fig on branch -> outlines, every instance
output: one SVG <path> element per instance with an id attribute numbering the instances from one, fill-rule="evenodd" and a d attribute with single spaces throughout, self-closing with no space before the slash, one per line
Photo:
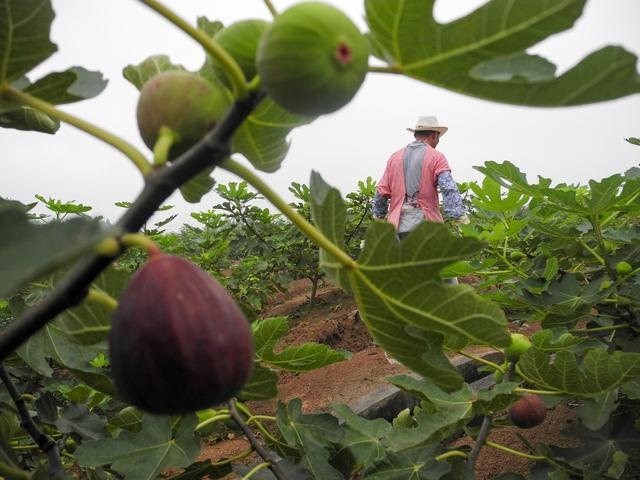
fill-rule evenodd
<path id="1" fill-rule="evenodd" d="M 531 343 L 528 337 L 522 334 L 516 333 L 512 333 L 510 336 L 511 341 L 510 345 L 506 347 L 504 351 L 506 359 L 510 361 L 517 361 L 521 355 L 527 351 L 531 347 Z"/>
<path id="2" fill-rule="evenodd" d="M 625 261 L 621 261 L 616 264 L 615 269 L 617 274 L 622 275 L 628 275 L 633 269 L 631 265 L 627 262 Z"/>
<path id="3" fill-rule="evenodd" d="M 294 113 L 306 115 L 318 115 L 333 112 L 348 103 L 358 91 L 366 75 L 368 68 L 369 45 L 366 39 L 348 17 L 334 7 L 320 2 L 305 2 L 293 6 L 278 16 L 264 35 L 260 43 L 257 60 L 257 69 L 267 94 L 286 109 Z"/>
<path id="4" fill-rule="evenodd" d="M 214 36 L 214 40 L 237 62 L 243 72 L 246 79 L 250 80 L 257 74 L 256 65 L 256 58 L 259 43 L 263 35 L 270 25 L 267 21 L 255 19 L 249 19 L 236 22 L 221 30 Z M 207 56 L 207 66 L 211 66 L 216 72 L 218 77 L 226 84 L 228 84 L 228 80 L 221 67 L 211 56 Z"/>
<path id="5" fill-rule="evenodd" d="M 532 394 L 527 394 L 514 403 L 509 409 L 508 413 L 511 420 L 518 428 L 531 428 L 540 424 L 543 423 L 546 417 L 546 408 L 543 401 L 538 395 Z"/>
<path id="6" fill-rule="evenodd" d="M 198 141 L 222 119 L 232 103 L 225 93 L 197 74 L 180 71 L 166 71 L 153 76 L 142 87 L 137 107 L 137 122 L 142 139 L 150 149 L 154 148 L 162 126 L 170 129 L 178 136 L 170 150 L 170 158 L 175 158 L 187 150 Z"/>
<path id="7" fill-rule="evenodd" d="M 155 414 L 180 414 L 206 408 L 229 399 L 239 391 L 249 377 L 253 363 L 253 345 L 251 329 L 246 319 L 223 287 L 207 273 L 192 263 L 180 257 L 159 253 L 154 255 L 132 278 L 120 299 L 119 305 L 114 314 L 109 340 L 112 371 L 116 386 L 125 400 L 147 412 Z"/>

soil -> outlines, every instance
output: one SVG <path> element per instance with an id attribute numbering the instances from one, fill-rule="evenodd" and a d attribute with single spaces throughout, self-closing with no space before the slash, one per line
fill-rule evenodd
<path id="1" fill-rule="evenodd" d="M 403 365 L 393 364 L 386 359 L 383 351 L 374 344 L 358 313 L 354 299 L 337 287 L 330 285 L 321 285 L 314 303 L 309 302 L 310 283 L 305 280 L 299 280 L 290 285 L 288 292 L 279 294 L 272 300 L 261 317 L 287 316 L 291 331 L 276 345 L 276 350 L 295 344 L 307 342 L 317 342 L 352 352 L 350 359 L 306 373 L 281 373 L 278 385 L 278 397 L 267 401 L 250 402 L 249 407 L 254 414 L 273 415 L 278 401 L 286 402 L 296 397 L 301 398 L 304 413 L 331 411 L 331 403 L 350 403 L 388 384 L 386 378 L 392 375 L 409 372 Z M 541 425 L 527 430 L 512 428 L 494 429 L 489 438 L 497 443 L 526 452 L 527 448 L 520 439 L 520 434 L 532 444 L 543 443 L 567 447 L 577 445 L 575 440 L 562 435 L 561 430 L 576 418 L 569 408 L 561 405 L 548 412 L 547 420 Z M 481 449 L 477 464 L 477 480 L 489 480 L 506 471 L 526 474 L 533 462 L 486 446 Z M 219 439 L 213 444 L 204 446 L 198 460 L 210 459 L 214 461 L 241 453 L 250 447 L 245 439 L 232 433 L 230 438 Z M 538 325 L 525 325 L 521 327 L 511 323 L 510 330 L 530 335 L 538 329 Z M 455 447 L 472 443 L 471 439 L 462 437 L 450 446 Z M 248 457 L 242 461 L 249 462 L 256 459 Z M 481 348 L 469 353 L 480 353 Z"/>

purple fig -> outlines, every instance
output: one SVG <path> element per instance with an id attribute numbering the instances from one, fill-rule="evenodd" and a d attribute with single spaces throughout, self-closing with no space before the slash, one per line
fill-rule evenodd
<path id="1" fill-rule="evenodd" d="M 114 315 L 109 340 L 112 371 L 116 386 L 125 400 L 147 412 L 155 414 L 180 414 L 206 408 L 229 399 L 240 390 L 249 377 L 253 363 L 253 343 L 250 325 L 227 292 L 214 278 L 192 263 L 180 257 L 157 253 L 133 276 L 121 297 Z"/>
<path id="2" fill-rule="evenodd" d="M 508 412 L 511 420 L 518 428 L 530 428 L 539 425 L 544 422 L 546 415 L 546 408 L 543 401 L 538 395 L 532 394 L 527 394 L 521 398 L 510 407 Z"/>

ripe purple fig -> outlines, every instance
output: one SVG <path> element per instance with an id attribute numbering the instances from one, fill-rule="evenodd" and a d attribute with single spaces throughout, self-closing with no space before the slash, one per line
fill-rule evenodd
<path id="1" fill-rule="evenodd" d="M 532 394 L 527 394 L 521 398 L 510 407 L 508 412 L 511 420 L 514 424 L 520 428 L 530 428 L 539 425 L 544 422 L 546 415 L 546 408 L 543 401 L 538 395 Z"/>
<path id="2" fill-rule="evenodd" d="M 250 325 L 227 292 L 214 278 L 192 263 L 182 258 L 157 252 L 134 276 L 120 298 L 119 305 L 114 314 L 109 340 L 112 371 L 115 383 L 124 400 L 152 414 L 180 414 L 206 408 L 229 399 L 240 390 L 249 377 L 253 363 L 253 343 Z"/>
<path id="3" fill-rule="evenodd" d="M 170 149 L 170 158 L 175 158 L 187 150 L 198 141 L 222 119 L 232 103 L 225 92 L 197 74 L 181 71 L 166 71 L 153 76 L 142 87 L 137 107 L 137 121 L 140 133 L 146 145 L 152 150 L 155 146 L 161 127 L 168 127 L 177 135 L 177 139 Z"/>

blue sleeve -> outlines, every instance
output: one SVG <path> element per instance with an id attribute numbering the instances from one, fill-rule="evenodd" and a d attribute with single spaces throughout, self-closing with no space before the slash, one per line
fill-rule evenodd
<path id="1" fill-rule="evenodd" d="M 462 198 L 456 183 L 452 176 L 450 171 L 445 171 L 438 175 L 437 182 L 442 196 L 444 213 L 446 217 L 454 219 L 460 218 L 464 213 Z"/>
<path id="2" fill-rule="evenodd" d="M 384 196 L 377 192 L 376 193 L 373 200 L 372 212 L 374 217 L 379 218 L 383 218 L 387 215 L 388 209 L 388 198 Z"/>

